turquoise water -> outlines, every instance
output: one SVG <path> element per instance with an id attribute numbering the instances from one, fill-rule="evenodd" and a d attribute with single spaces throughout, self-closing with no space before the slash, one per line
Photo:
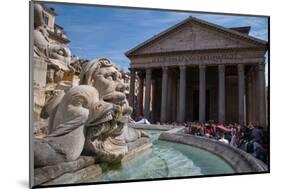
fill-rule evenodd
<path id="1" fill-rule="evenodd" d="M 121 166 L 113 167 L 105 173 L 94 180 L 88 182 L 107 181 L 131 180 L 140 179 L 164 178 L 175 177 L 207 175 L 221 174 L 234 173 L 234 170 L 222 159 L 218 157 L 207 151 L 201 149 L 186 145 L 157 140 L 160 132 L 156 131 L 144 131 L 153 139 L 153 146 L 151 150 L 149 150 L 123 165 Z"/>

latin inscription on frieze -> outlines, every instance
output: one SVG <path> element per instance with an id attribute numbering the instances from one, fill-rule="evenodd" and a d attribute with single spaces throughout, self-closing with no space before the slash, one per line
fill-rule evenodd
<path id="1" fill-rule="evenodd" d="M 167 56 L 151 58 L 151 63 L 159 63 L 163 62 L 170 63 L 186 63 L 203 62 L 220 62 L 223 60 L 230 59 L 234 59 L 236 58 L 236 54 L 217 54 L 213 55 L 207 54 L 205 55 L 183 55 L 171 56 Z"/>
<path id="2" fill-rule="evenodd" d="M 150 67 L 173 66 L 188 65 L 211 64 L 215 64 L 213 65 L 222 64 L 234 64 L 241 63 L 250 64 L 255 63 L 253 64 L 259 63 L 264 61 L 264 52 L 259 50 L 252 51 L 248 50 L 244 50 L 242 51 L 224 52 L 220 52 L 194 53 L 181 53 L 169 54 L 171 53 L 146 56 L 141 56 L 132 58 L 132 67 Z"/>

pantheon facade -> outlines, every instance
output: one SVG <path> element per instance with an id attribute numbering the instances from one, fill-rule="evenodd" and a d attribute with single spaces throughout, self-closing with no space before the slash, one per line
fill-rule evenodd
<path id="1" fill-rule="evenodd" d="M 159 122 L 162 123 L 181 123 L 189 121 L 193 121 L 206 122 L 210 120 L 220 123 L 238 123 L 245 125 L 250 123 L 265 127 L 267 123 L 265 72 L 265 54 L 269 48 L 267 42 L 249 35 L 250 27 L 226 28 L 194 17 L 190 17 L 176 25 L 169 28 L 126 52 L 126 56 L 131 60 L 130 67 L 131 76 L 129 102 L 134 108 L 134 113 L 135 117 L 141 115 L 148 119 L 153 123 Z M 135 96 L 135 83 L 137 77 L 138 79 L 138 92 Z"/>

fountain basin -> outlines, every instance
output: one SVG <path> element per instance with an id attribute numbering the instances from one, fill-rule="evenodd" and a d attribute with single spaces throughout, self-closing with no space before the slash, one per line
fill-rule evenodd
<path id="1" fill-rule="evenodd" d="M 136 148 L 124 157 L 120 165 L 97 164 L 92 160 L 83 168 L 73 172 L 64 174 L 50 181 L 42 183 L 42 185 L 56 185 L 70 183 L 93 183 L 116 182 L 125 181 L 162 179 L 169 178 L 180 178 L 228 174 L 243 173 L 268 172 L 267 167 L 260 161 L 243 151 L 220 142 L 202 137 L 184 134 L 181 130 L 183 128 L 165 129 L 158 129 L 154 130 L 148 126 L 139 126 L 150 138 L 153 144 L 147 143 Z M 80 163 L 81 166 L 86 163 Z"/>
<path id="2" fill-rule="evenodd" d="M 226 161 L 235 171 L 235 173 L 268 173 L 268 168 L 266 164 L 252 156 L 252 155 L 244 151 L 239 149 L 215 140 L 204 137 L 197 136 L 186 134 L 181 130 L 184 128 L 177 128 L 166 132 L 162 132 L 159 138 L 161 140 L 184 144 L 192 146 L 206 150 L 220 157 Z"/>
<path id="3" fill-rule="evenodd" d="M 205 150 L 193 146 L 160 140 L 158 138 L 162 131 L 158 131 L 149 129 L 148 130 L 142 130 L 149 135 L 153 142 L 152 150 L 146 150 L 144 153 L 140 154 L 133 159 L 125 163 L 121 166 L 110 169 L 93 179 L 86 179 L 82 182 L 92 182 L 90 183 L 112 181 L 110 182 L 119 181 L 148 180 L 168 178 L 180 178 L 193 177 L 205 175 L 232 174 L 236 172 L 228 163 L 218 156 Z"/>

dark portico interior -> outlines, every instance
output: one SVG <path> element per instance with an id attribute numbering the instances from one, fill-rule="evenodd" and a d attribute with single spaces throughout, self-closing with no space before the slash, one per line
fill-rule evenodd
<path id="1" fill-rule="evenodd" d="M 238 109 L 238 71 L 237 66 L 233 65 L 225 66 L 225 87 L 225 117 L 226 123 L 235 123 L 239 122 Z M 186 86 L 185 121 L 199 121 L 199 68 L 195 66 L 186 67 Z M 218 66 L 210 66 L 206 68 L 206 105 L 205 109 L 206 121 L 213 120 L 218 123 L 218 111 L 219 97 L 218 93 L 219 89 Z M 180 71 L 178 67 L 173 67 L 168 69 L 168 79 L 167 118 L 166 123 L 171 123 L 180 121 L 177 115 L 179 115 L 179 100 L 178 96 L 180 91 L 179 85 L 180 75 Z M 149 118 L 153 123 L 161 122 L 161 103 L 162 93 L 161 95 L 162 87 L 162 69 L 153 69 L 151 79 L 151 102 Z M 245 67 L 245 71 L 246 89 L 244 98 L 247 105 L 245 112 L 247 116 L 246 123 L 250 123 L 257 124 L 254 118 L 252 119 L 257 112 L 257 99 L 254 94 L 256 89 L 252 87 L 256 79 L 256 74 L 254 74 L 254 66 L 249 65 Z M 139 79 L 143 80 L 144 84 L 144 92 L 145 90 L 145 71 L 139 70 L 138 75 Z M 136 101 L 135 107 L 143 107 L 144 103 L 144 99 Z M 139 111 L 138 114 L 143 116 L 143 111 Z M 137 116 L 137 111 L 134 111 L 135 115 Z"/>

